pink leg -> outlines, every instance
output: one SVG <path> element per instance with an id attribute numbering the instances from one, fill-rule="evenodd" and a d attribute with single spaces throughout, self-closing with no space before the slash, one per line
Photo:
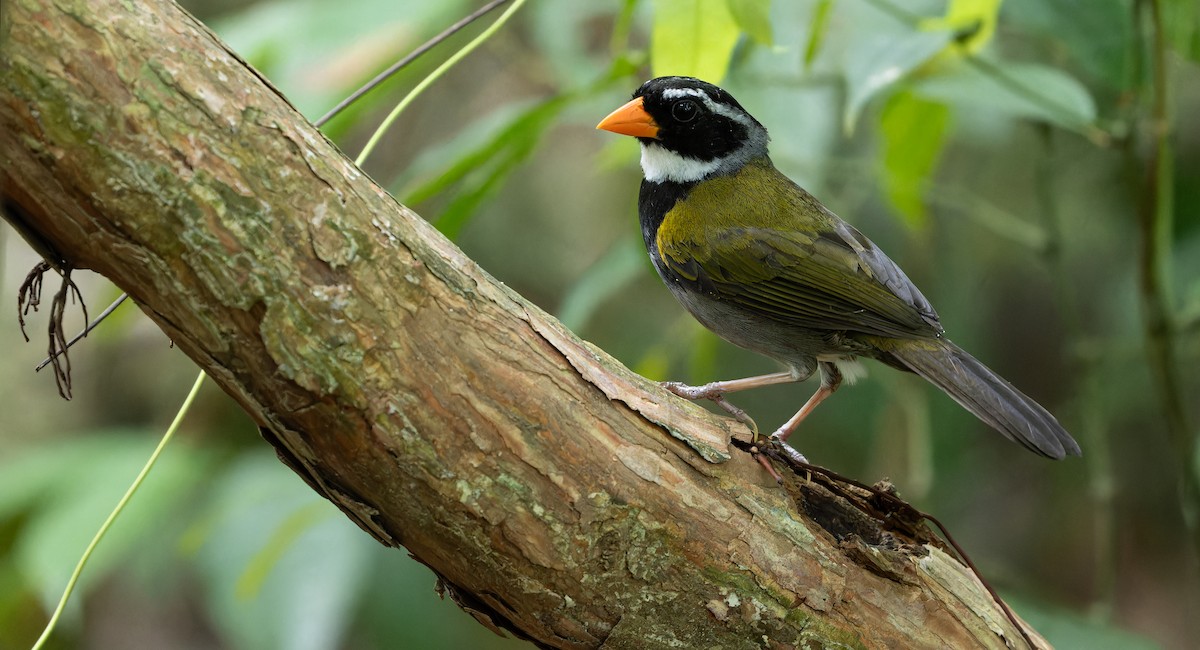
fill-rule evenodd
<path id="1" fill-rule="evenodd" d="M 789 371 L 781 372 L 733 380 L 718 381 L 698 386 L 692 386 L 677 382 L 663 382 L 663 387 L 675 394 L 691 400 L 702 399 L 716 399 L 725 394 L 765 386 L 798 381 Z"/>
<path id="2" fill-rule="evenodd" d="M 819 366 L 821 371 L 821 385 L 799 411 L 769 437 L 782 444 L 784 449 L 795 458 L 804 462 L 808 462 L 803 456 L 785 443 L 787 439 L 807 416 L 814 410 L 816 406 L 836 391 L 842 382 L 842 375 L 834 364 L 822 361 Z"/>
<path id="3" fill-rule="evenodd" d="M 818 389 L 810 398 L 800 410 L 771 435 L 771 437 L 780 441 L 786 441 L 803 420 L 807 417 L 816 406 L 834 392 L 834 390 L 822 384 Z"/>
<path id="4" fill-rule="evenodd" d="M 692 386 L 677 382 L 665 382 L 661 385 L 672 393 L 690 400 L 710 399 L 735 418 L 747 426 L 752 431 L 752 440 L 757 441 L 759 434 L 757 423 L 743 410 L 725 399 L 724 394 L 765 386 L 799 381 L 791 372 L 780 372 L 746 378 L 713 382 L 699 386 Z"/>

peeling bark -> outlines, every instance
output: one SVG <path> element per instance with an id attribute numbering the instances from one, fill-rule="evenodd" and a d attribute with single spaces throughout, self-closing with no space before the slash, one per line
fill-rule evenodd
<path id="1" fill-rule="evenodd" d="M 1021 638 L 973 576 L 934 543 L 879 530 L 874 519 L 846 529 L 812 508 L 811 486 L 790 475 L 785 490 L 765 482 L 761 468 L 728 442 L 741 426 L 670 395 L 579 339 L 537 308 L 490 277 L 437 232 L 374 184 L 206 28 L 169 1 L 5 0 L 0 68 L 0 200 L 4 215 L 72 265 L 108 276 L 254 418 L 287 464 L 382 544 L 405 548 L 436 572 L 455 600 L 486 623 L 515 631 L 543 646 L 564 648 L 753 647 L 969 648 L 1019 646 Z M 847 504 L 830 494 L 835 514 Z"/>

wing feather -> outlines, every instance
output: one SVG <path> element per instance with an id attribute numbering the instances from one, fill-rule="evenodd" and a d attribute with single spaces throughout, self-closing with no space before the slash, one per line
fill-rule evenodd
<path id="1" fill-rule="evenodd" d="M 703 244 L 678 240 L 661 252 L 664 264 L 679 277 L 702 288 L 711 297 L 734 304 L 768 318 L 811 330 L 842 330 L 870 335 L 907 338 L 937 336 L 942 330 L 937 316 L 930 304 L 902 271 L 859 232 L 835 217 L 833 228 L 810 236 L 764 228 L 746 227 L 725 229 Z"/>

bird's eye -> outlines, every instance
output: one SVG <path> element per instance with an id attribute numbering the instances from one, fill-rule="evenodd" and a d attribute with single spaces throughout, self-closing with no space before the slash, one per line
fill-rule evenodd
<path id="1" fill-rule="evenodd" d="M 683 123 L 689 122 L 695 118 L 699 111 L 695 102 L 689 99 L 685 99 L 676 102 L 672 105 L 671 112 L 673 118 L 677 121 Z"/>

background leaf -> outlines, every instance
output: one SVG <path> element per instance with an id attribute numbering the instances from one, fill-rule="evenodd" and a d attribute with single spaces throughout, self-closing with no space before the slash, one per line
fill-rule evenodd
<path id="1" fill-rule="evenodd" d="M 939 18 L 928 18 L 921 21 L 920 28 L 927 30 L 946 30 L 955 34 L 955 41 L 966 53 L 976 54 L 991 41 L 995 33 L 1001 0 L 950 0 L 944 16 Z"/>
<path id="2" fill-rule="evenodd" d="M 434 223 L 448 238 L 455 239 L 478 209 L 501 185 L 507 176 L 531 155 L 545 133 L 570 100 L 565 96 L 560 96 L 519 112 L 514 118 L 499 126 L 491 137 L 480 146 L 476 144 L 479 138 L 478 133 L 469 133 L 455 140 L 453 150 L 458 156 L 441 168 L 433 170 L 428 181 L 402 194 L 406 204 L 417 206 L 444 192 L 450 196 L 450 201 L 438 209 L 439 217 Z M 463 151 L 462 144 L 475 147 L 471 150 Z"/>
<path id="3" fill-rule="evenodd" d="M 1074 613 L 1044 604 L 1037 605 L 1019 596 L 1004 594 L 1005 599 L 1015 611 L 1038 630 L 1055 648 L 1087 650 L 1159 650 L 1162 646 L 1143 636 L 1130 633 L 1114 626 L 1096 622 Z"/>
<path id="4" fill-rule="evenodd" d="M 1200 62 L 1200 4 L 1192 0 L 1165 0 L 1163 3 L 1164 25 L 1173 48 L 1180 55 L 1194 62 Z"/>
<path id="5" fill-rule="evenodd" d="M 649 261 L 642 243 L 633 238 L 628 238 L 612 248 L 580 277 L 566 296 L 558 313 L 558 319 L 571 330 L 578 330 L 588 323 L 594 312 L 602 307 L 604 302 L 620 294 L 626 285 L 643 274 Z"/>
<path id="6" fill-rule="evenodd" d="M 910 92 L 900 92 L 891 96 L 885 105 L 880 118 L 881 152 L 885 193 L 890 203 L 903 218 L 909 227 L 922 228 L 928 220 L 928 212 L 923 197 L 925 187 L 935 168 L 947 135 L 950 119 L 950 111 L 945 105 L 921 99 Z"/>
<path id="7" fill-rule="evenodd" d="M 328 502 L 286 473 L 277 471 L 277 461 L 268 454 L 255 454 L 238 460 L 223 474 L 209 504 L 209 512 L 199 519 L 205 523 L 203 534 L 187 540 L 205 581 L 208 609 L 232 646 L 247 648 L 289 648 L 318 650 L 335 646 L 344 636 L 371 569 L 366 551 L 370 542 Z"/>
<path id="8" fill-rule="evenodd" d="M 734 47 L 739 37 L 739 28 L 730 12 L 727 0 L 654 0 L 654 18 L 650 50 L 654 76 L 677 75 L 692 76 L 717 84 L 724 79 Z"/>
<path id="9" fill-rule="evenodd" d="M 888 34 L 866 45 L 847 59 L 846 66 L 847 97 L 843 120 L 843 128 L 848 133 L 853 132 L 858 116 L 868 101 L 901 81 L 911 72 L 932 59 L 951 41 L 951 34 L 947 32 L 910 32 Z"/>
<path id="10" fill-rule="evenodd" d="M 1042 65 L 976 59 L 974 64 L 959 64 L 912 81 L 911 88 L 923 96 L 966 108 L 991 112 L 1001 115 L 1042 120 L 1070 130 L 1081 131 L 1093 123 L 1096 117 L 1096 109 L 1090 93 L 1079 81 L 1057 69 Z"/>
<path id="11" fill-rule="evenodd" d="M 214 21 L 214 25 L 227 42 L 278 85 L 289 89 L 289 100 L 313 119 L 384 67 L 387 61 L 395 59 L 430 35 L 461 17 L 466 0 L 451 0 L 433 3 L 414 0 L 359 0 L 347 3 L 327 3 L 320 0 L 268 0 L 246 4 L 244 9 Z M 449 52 L 456 40 L 442 47 Z M 346 48 L 346 42 L 356 43 L 354 48 Z"/>
<path id="12" fill-rule="evenodd" d="M 1133 30 L 1130 23 L 1131 9 L 1127 2 L 1097 2 L 1090 0 L 1005 0 L 1001 8 L 1001 18 L 1006 27 L 1030 34 L 1043 43 L 1053 43 L 1061 69 L 1070 69 L 1085 79 L 1093 89 L 1114 90 L 1128 80 L 1131 72 L 1128 56 L 1133 43 Z M 1183 0 L 1184 5 L 1191 0 Z"/>
<path id="13" fill-rule="evenodd" d="M 770 0 L 727 0 L 730 13 L 740 29 L 757 42 L 763 45 L 771 45 L 773 41 L 770 17 Z"/>
<path id="14" fill-rule="evenodd" d="M 804 66 L 806 70 L 811 66 L 822 46 L 833 4 L 833 0 L 817 0 L 813 8 L 810 24 L 809 36 L 804 49 Z"/>
<path id="15" fill-rule="evenodd" d="M 54 609 L 83 551 L 147 460 L 157 441 L 149 431 L 95 431 L 91 437 L 69 445 L 51 446 L 25 456 L 20 463 L 0 465 L 0 519 L 24 516 L 24 523 L 12 549 L 17 569 L 36 590 L 45 608 Z M 160 457 L 159 463 L 93 555 L 77 587 L 82 591 L 90 590 L 135 551 L 145 552 L 157 537 L 180 525 L 179 517 L 190 511 L 188 504 L 212 460 L 210 453 L 179 446 Z"/>

